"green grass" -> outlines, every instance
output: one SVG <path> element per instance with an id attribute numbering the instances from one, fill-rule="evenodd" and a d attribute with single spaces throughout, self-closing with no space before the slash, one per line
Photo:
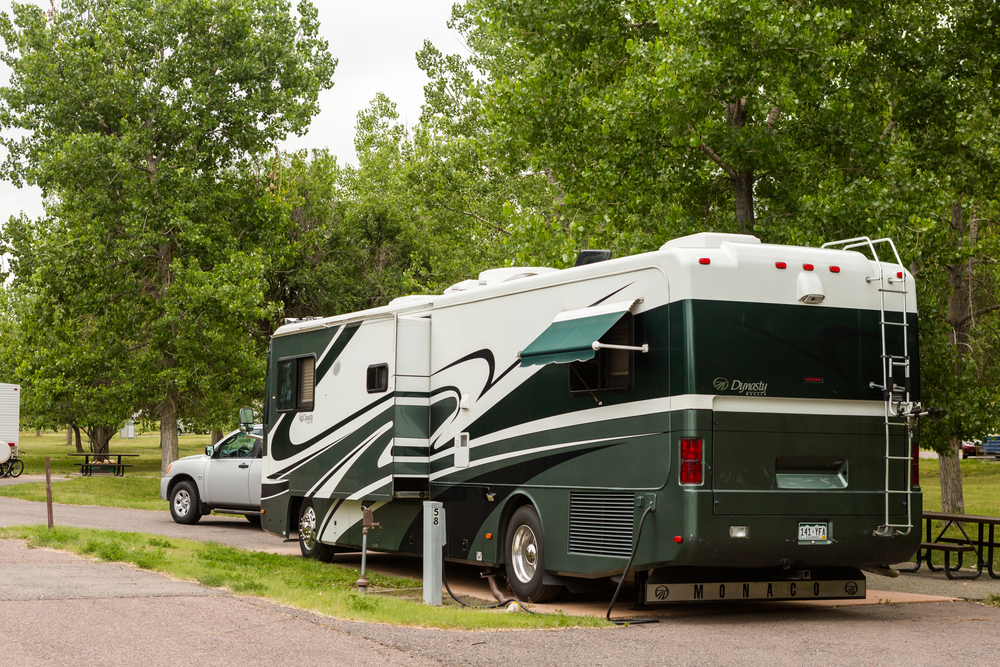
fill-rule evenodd
<path id="1" fill-rule="evenodd" d="M 1000 516 L 1000 460 L 966 459 L 961 463 L 962 473 L 963 493 L 966 513 L 993 516 Z M 935 459 L 920 459 L 920 478 L 924 509 L 930 511 L 940 511 L 941 505 L 939 462 Z"/>
<path id="2" fill-rule="evenodd" d="M 65 445 L 65 432 L 42 431 L 41 436 L 36 436 L 34 431 L 21 431 L 19 444 L 20 456 L 25 465 L 24 474 L 44 474 L 44 457 L 50 457 L 53 476 L 79 472 L 79 464 L 83 458 L 68 456 L 76 451 L 75 445 Z M 159 432 L 138 433 L 136 439 L 121 439 L 116 436 L 109 443 L 110 453 L 138 454 L 138 457 L 128 457 L 122 461 L 134 466 L 126 469 L 126 475 L 151 475 L 159 477 L 161 465 L 161 451 L 159 445 Z M 180 456 L 202 453 L 210 441 L 210 435 L 183 435 L 178 438 Z M 90 452 L 87 438 L 83 435 L 82 444 L 85 451 Z"/>
<path id="3" fill-rule="evenodd" d="M 26 540 L 31 548 L 44 547 L 65 550 L 107 561 L 131 563 L 140 568 L 168 574 L 180 579 L 196 581 L 206 586 L 229 589 L 238 594 L 262 597 L 279 603 L 344 619 L 401 625 L 463 630 L 610 626 L 603 618 L 569 616 L 562 614 L 507 614 L 502 611 L 474 610 L 457 606 L 431 607 L 420 603 L 420 582 L 368 572 L 371 587 L 367 596 L 357 595 L 355 584 L 360 575 L 359 570 L 339 564 L 325 564 L 312 559 L 242 550 L 213 543 L 204 543 L 145 534 L 58 527 L 50 531 L 44 526 L 18 526 L 0 530 L 0 538 Z"/>
<path id="4" fill-rule="evenodd" d="M 52 484 L 53 503 L 85 505 L 168 511 L 169 507 L 167 502 L 159 498 L 160 477 L 140 477 L 127 475 L 123 477 L 106 476 L 78 477 Z M 32 482 L 23 484 L 0 487 L 0 496 L 40 502 L 46 502 L 46 490 L 44 482 Z"/>

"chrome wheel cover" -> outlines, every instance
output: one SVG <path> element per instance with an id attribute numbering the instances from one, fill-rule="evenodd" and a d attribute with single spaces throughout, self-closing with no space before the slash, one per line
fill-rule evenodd
<path id="1" fill-rule="evenodd" d="M 526 584 L 534 578 L 538 562 L 538 546 L 536 538 L 529 526 L 521 524 L 516 530 L 512 539 L 511 554 L 512 565 L 516 576 L 519 581 Z"/>
<path id="2" fill-rule="evenodd" d="M 175 514 L 180 517 L 186 517 L 191 510 L 192 502 L 191 496 L 186 489 L 181 489 L 174 495 L 173 506 Z"/>
<path id="3" fill-rule="evenodd" d="M 316 516 L 314 508 L 310 506 L 303 513 L 300 519 L 299 528 L 300 539 L 307 550 L 312 550 L 316 545 Z"/>

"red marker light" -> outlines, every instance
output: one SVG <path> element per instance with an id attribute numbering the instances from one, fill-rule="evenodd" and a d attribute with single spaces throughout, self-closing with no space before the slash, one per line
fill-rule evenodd
<path id="1" fill-rule="evenodd" d="M 682 543 L 683 539 L 682 536 L 675 536 L 674 539 L 675 543 Z"/>
<path id="2" fill-rule="evenodd" d="M 829 268 L 831 273 L 839 273 L 840 271 L 840 267 L 836 266 L 830 266 Z"/>
<path id="3" fill-rule="evenodd" d="M 703 265 L 707 265 L 710 264 L 710 258 L 699 258 L 699 263 Z"/>
<path id="4" fill-rule="evenodd" d="M 823 378 L 821 377 L 806 377 L 805 380 L 808 383 L 823 383 Z"/>
<path id="5" fill-rule="evenodd" d="M 897 278 L 902 279 L 903 277 L 903 272 L 899 271 L 901 272 L 897 272 Z"/>
<path id="6" fill-rule="evenodd" d="M 803 264 L 803 269 L 807 271 L 813 271 L 815 267 L 811 264 Z"/>
<path id="7" fill-rule="evenodd" d="M 788 265 L 784 262 L 775 262 L 775 264 L 776 268 L 781 269 L 785 269 Z"/>

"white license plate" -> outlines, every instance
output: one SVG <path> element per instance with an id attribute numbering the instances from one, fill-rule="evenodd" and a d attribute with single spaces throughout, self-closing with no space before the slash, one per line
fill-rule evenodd
<path id="1" fill-rule="evenodd" d="M 811 523 L 801 522 L 798 526 L 798 539 L 801 541 L 824 541 L 828 539 L 828 523 Z"/>

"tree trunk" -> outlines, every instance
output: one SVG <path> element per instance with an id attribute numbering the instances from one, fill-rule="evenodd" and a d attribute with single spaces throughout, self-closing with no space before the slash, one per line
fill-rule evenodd
<path id="1" fill-rule="evenodd" d="M 37 436 L 35 437 L 40 437 L 42 432 L 41 431 L 40 429 L 36 429 L 35 435 Z"/>
<path id="2" fill-rule="evenodd" d="M 964 499 L 960 464 L 961 460 L 962 442 L 957 438 L 952 438 L 950 442 L 951 448 L 951 454 L 947 456 L 940 456 L 940 475 L 942 512 L 964 513 Z"/>
<path id="3" fill-rule="evenodd" d="M 217 443 L 222 439 L 223 435 L 222 430 L 218 429 L 213 429 L 211 432 L 211 442 L 210 444 L 214 446 Z"/>
<path id="4" fill-rule="evenodd" d="M 740 171 L 731 166 L 727 172 L 734 188 L 734 201 L 736 217 L 742 233 L 752 233 L 754 224 L 754 212 L 753 191 L 754 179 L 753 170 L 745 171 Z M 733 127 L 741 129 L 745 127 L 747 116 L 747 98 L 742 98 L 734 103 L 727 104 L 726 109 L 728 120 Z M 773 121 L 768 124 L 773 126 Z"/>
<path id="5" fill-rule="evenodd" d="M 754 178 L 752 173 L 735 172 L 731 179 L 734 190 L 734 200 L 736 217 L 742 233 L 752 233 L 755 221 L 754 216 L 753 186 Z"/>
<path id="6" fill-rule="evenodd" d="M 85 453 L 82 445 L 81 434 L 79 426 L 72 424 L 72 428 L 75 434 L 75 444 L 77 453 Z"/>
<path id="7" fill-rule="evenodd" d="M 177 413 L 174 393 L 172 389 L 167 392 L 164 402 L 160 406 L 160 436 L 161 458 L 161 474 L 165 475 L 168 466 L 177 459 L 179 454 L 178 445 Z"/>
<path id="8" fill-rule="evenodd" d="M 956 373 L 960 374 L 969 348 L 970 315 L 973 281 L 972 258 L 964 262 L 947 266 L 947 276 L 951 293 L 948 300 L 946 322 L 952 326 L 952 343 L 955 347 L 956 357 Z M 950 456 L 941 456 L 939 472 L 942 501 L 942 511 L 963 513 L 964 509 L 964 496 L 961 473 L 961 439 L 952 436 L 949 443 Z M 975 245 L 978 240 L 978 225 L 974 222 L 966 228 L 961 203 L 957 201 L 952 204 L 951 233 L 956 249 L 960 250 L 964 244 Z"/>
<path id="9" fill-rule="evenodd" d="M 107 454 L 109 451 L 109 442 L 118 429 L 114 426 L 106 426 L 84 427 L 90 441 L 90 447 L 92 452 L 96 454 Z"/>
<path id="10" fill-rule="evenodd" d="M 72 437 L 73 431 L 71 425 L 67 427 L 66 438 L 66 446 L 72 446 Z"/>

